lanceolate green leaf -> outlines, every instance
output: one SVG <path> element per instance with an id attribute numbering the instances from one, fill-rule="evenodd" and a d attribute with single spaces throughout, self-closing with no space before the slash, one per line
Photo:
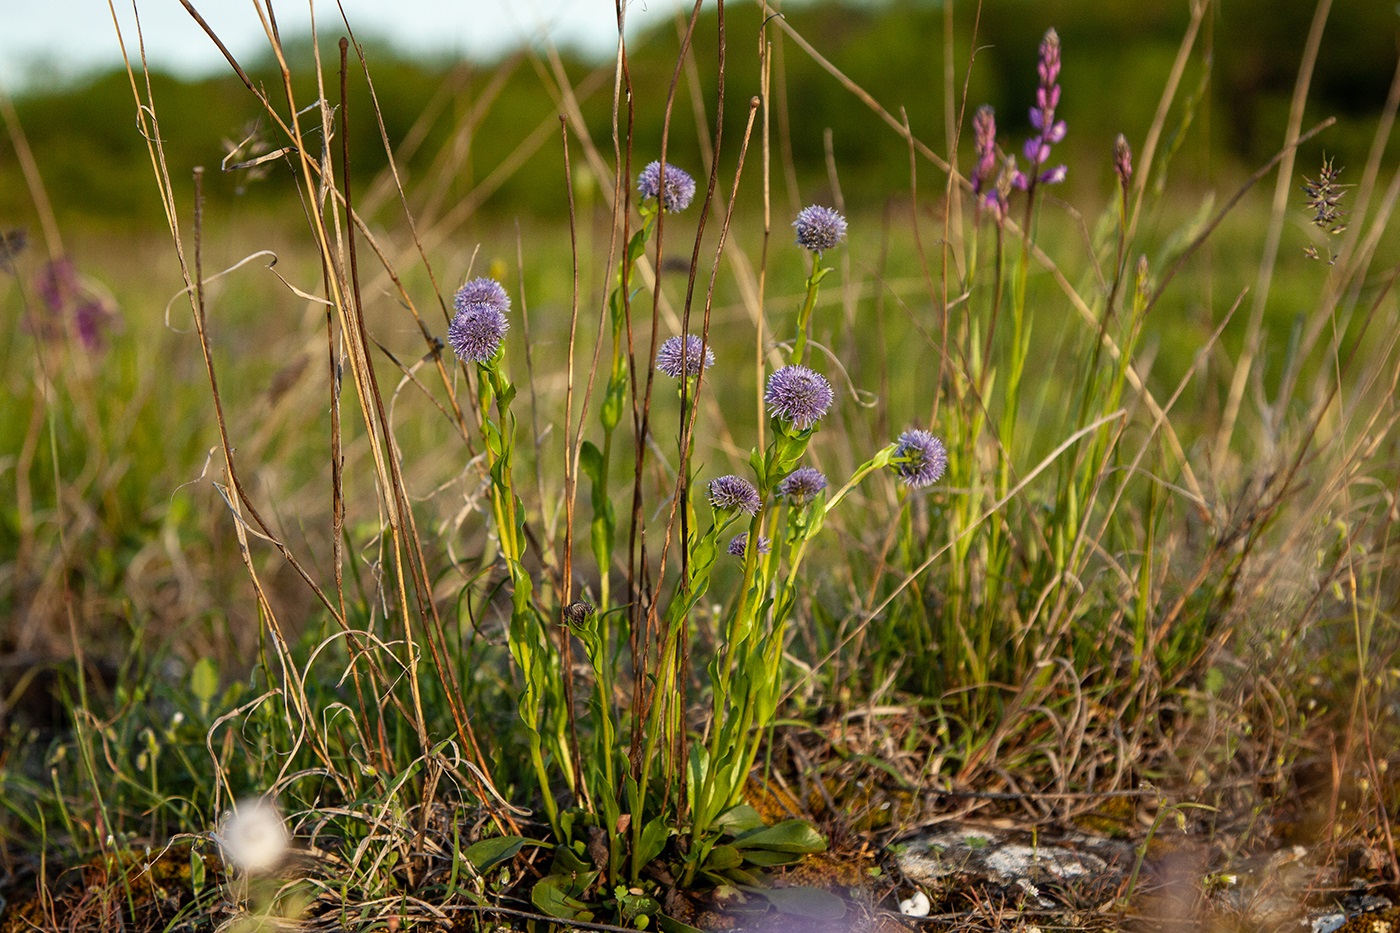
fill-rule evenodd
<path id="1" fill-rule="evenodd" d="M 827 842 L 810 824 L 802 820 L 788 820 L 769 827 L 744 833 L 733 841 L 732 845 L 740 849 L 760 848 L 795 854 L 808 854 L 825 851 Z"/>

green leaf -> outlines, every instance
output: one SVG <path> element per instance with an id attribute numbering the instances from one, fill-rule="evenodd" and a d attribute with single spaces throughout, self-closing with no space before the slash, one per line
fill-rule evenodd
<path id="1" fill-rule="evenodd" d="M 804 854 L 787 852 L 764 848 L 744 849 L 743 858 L 745 863 L 761 867 L 774 867 L 793 863 L 801 859 Z"/>
<path id="2" fill-rule="evenodd" d="M 811 887 L 795 886 L 783 888 L 745 888 L 745 890 L 764 897 L 781 912 L 810 919 L 828 921 L 842 919 L 846 914 L 846 902 L 830 892 Z"/>
<path id="3" fill-rule="evenodd" d="M 579 453 L 579 466 L 582 473 L 596 483 L 600 482 L 603 465 L 602 451 L 590 441 L 583 441 Z"/>
<path id="4" fill-rule="evenodd" d="M 744 833 L 733 841 L 734 846 L 741 849 L 754 848 L 761 848 L 790 853 L 807 854 L 826 851 L 826 840 L 806 821 L 794 819 L 782 822 L 773 826 Z"/>
<path id="5" fill-rule="evenodd" d="M 706 870 L 719 872 L 738 867 L 742 864 L 743 858 L 739 850 L 729 845 L 716 845 L 710 852 L 706 858 L 703 867 Z"/>
<path id="6" fill-rule="evenodd" d="M 592 867 L 591 863 L 584 860 L 580 854 L 585 847 L 581 839 L 572 844 L 577 847 L 578 851 L 568 845 L 560 845 L 556 847 L 553 867 L 553 871 L 571 874 L 587 874 Z"/>
<path id="7" fill-rule="evenodd" d="M 660 854 L 671 834 L 671 830 L 664 817 L 659 816 L 648 822 L 642 832 L 638 849 L 633 855 L 635 865 L 639 868 L 648 864 Z"/>
<path id="8" fill-rule="evenodd" d="M 217 662 L 209 657 L 203 657 L 195 665 L 191 672 L 190 679 L 190 690 L 203 708 L 207 709 L 217 695 L 219 682 L 218 667 Z"/>
<path id="9" fill-rule="evenodd" d="M 568 877 L 556 874 L 548 875 L 535 884 L 531 892 L 531 900 L 534 906 L 543 913 L 561 919 L 588 922 L 595 916 L 585 903 L 576 896 L 588 887 L 597 876 L 597 872 L 589 872 L 582 876 Z"/>
<path id="10" fill-rule="evenodd" d="M 721 814 L 711 825 L 716 829 L 734 835 L 738 835 L 764 828 L 765 824 L 757 810 L 748 804 L 738 804 Z"/>
<path id="11" fill-rule="evenodd" d="M 740 866 L 723 871 L 722 876 L 735 886 L 743 888 L 767 889 L 772 885 L 768 876 L 758 869 L 750 870 Z"/>
<path id="12" fill-rule="evenodd" d="M 655 917 L 659 930 L 663 933 L 704 933 L 697 928 L 663 914 L 660 914 Z"/>
<path id="13" fill-rule="evenodd" d="M 190 875 L 191 887 L 196 895 L 200 894 L 205 886 L 206 874 L 206 869 L 203 856 L 191 847 L 190 854 Z"/>
<path id="14" fill-rule="evenodd" d="M 509 835 L 483 839 L 469 846 L 462 854 L 478 874 L 484 874 L 494 867 L 514 857 L 524 845 L 525 839 L 519 836 Z"/>

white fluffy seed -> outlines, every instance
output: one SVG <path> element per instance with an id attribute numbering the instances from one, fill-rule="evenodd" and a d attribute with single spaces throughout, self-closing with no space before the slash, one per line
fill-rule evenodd
<path id="1" fill-rule="evenodd" d="M 258 873 L 275 867 L 285 855 L 290 843 L 290 834 L 276 805 L 266 798 L 241 801 L 221 821 L 217 830 L 211 834 L 219 846 L 224 860 L 236 869 L 248 873 Z"/>

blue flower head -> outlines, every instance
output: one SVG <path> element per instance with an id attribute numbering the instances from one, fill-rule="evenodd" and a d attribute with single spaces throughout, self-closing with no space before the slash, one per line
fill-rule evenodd
<path id="1" fill-rule="evenodd" d="M 694 377 L 700 375 L 702 368 L 702 347 L 703 349 L 703 367 L 707 369 L 714 364 L 715 358 L 712 350 L 705 345 L 701 337 L 694 335 L 687 335 L 668 338 L 659 349 L 655 364 L 657 370 L 673 378 Z"/>
<path id="2" fill-rule="evenodd" d="M 801 210 L 793 224 L 796 231 L 796 240 L 799 245 L 818 254 L 834 248 L 846 238 L 847 221 L 840 213 L 831 208 L 814 204 Z"/>
<path id="3" fill-rule="evenodd" d="M 788 365 L 770 374 L 765 393 L 765 401 L 772 415 L 782 421 L 791 424 L 799 430 L 807 430 L 826 414 L 833 401 L 833 390 L 824 376 L 802 365 Z"/>
<path id="4" fill-rule="evenodd" d="M 805 465 L 796 469 L 781 481 L 777 488 L 777 494 L 795 503 L 800 503 L 809 501 L 825 489 L 828 484 L 827 478 L 819 470 Z"/>
<path id="5" fill-rule="evenodd" d="M 920 429 L 908 429 L 900 435 L 891 465 L 900 476 L 905 484 L 912 488 L 921 488 L 931 485 L 941 479 L 947 468 L 947 452 L 944 443 L 930 432 Z"/>
<path id="6" fill-rule="evenodd" d="M 719 477 L 711 481 L 709 485 L 710 502 L 714 508 L 720 511 L 741 511 L 751 515 L 756 515 L 762 505 L 758 490 L 747 480 L 732 474 Z"/>
<path id="7" fill-rule="evenodd" d="M 662 180 L 661 161 L 653 161 L 645 167 L 638 177 L 637 183 L 639 194 L 643 200 L 659 199 L 664 210 L 669 213 L 675 213 L 683 210 L 690 205 L 696 192 L 696 183 L 688 173 L 668 163 L 665 170 L 665 192 L 661 191 Z"/>
<path id="8" fill-rule="evenodd" d="M 504 288 L 494 279 L 482 277 L 467 282 L 455 293 L 453 302 L 456 312 L 448 329 L 448 342 L 459 357 L 466 362 L 486 363 L 498 353 L 509 324 L 505 316 L 510 306 L 509 298 Z"/>
<path id="9" fill-rule="evenodd" d="M 749 535 L 745 532 L 734 537 L 727 546 L 727 553 L 732 556 L 741 557 L 745 556 Z M 771 541 L 767 536 L 759 535 L 757 540 L 758 554 L 765 554 L 771 552 Z"/>

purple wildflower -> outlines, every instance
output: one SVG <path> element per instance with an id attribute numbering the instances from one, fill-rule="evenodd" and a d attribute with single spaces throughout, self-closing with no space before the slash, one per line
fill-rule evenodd
<path id="1" fill-rule="evenodd" d="M 113 314 L 103 302 L 97 299 L 89 297 L 78 302 L 74 310 L 74 324 L 80 341 L 86 349 L 95 351 L 103 349 L 106 343 L 105 332 L 112 320 Z"/>
<path id="2" fill-rule="evenodd" d="M 811 499 L 824 490 L 828 484 L 826 477 L 818 470 L 812 467 L 799 467 L 782 480 L 777 487 L 777 494 L 794 502 L 804 502 Z"/>
<path id="3" fill-rule="evenodd" d="M 788 365 L 774 372 L 769 377 L 765 393 L 765 401 L 772 415 L 781 421 L 790 423 L 799 430 L 807 430 L 826 414 L 833 400 L 833 393 L 830 384 L 821 374 L 801 365 Z"/>
<path id="4" fill-rule="evenodd" d="M 748 481 L 739 476 L 730 474 L 713 479 L 709 485 L 710 502 L 715 509 L 722 511 L 742 511 L 750 515 L 757 514 L 761 506 L 761 500 L 757 489 Z"/>
<path id="5" fill-rule="evenodd" d="M 1114 168 L 1122 189 L 1126 194 L 1133 173 L 1132 152 L 1127 140 L 1123 134 L 1119 134 L 1115 140 L 1114 149 Z"/>
<path id="6" fill-rule="evenodd" d="M 498 353 L 509 324 L 505 316 L 510 306 L 509 296 L 499 282 L 491 278 L 481 277 L 466 282 L 456 293 L 454 299 L 455 314 L 448 329 L 448 342 L 460 358 L 467 362 L 486 363 Z"/>
<path id="7" fill-rule="evenodd" d="M 913 488 L 921 488 L 937 482 L 943 475 L 947 466 L 947 453 L 944 443 L 931 433 L 920 429 L 908 429 L 899 436 L 892 465 L 905 484 Z"/>
<path id="8" fill-rule="evenodd" d="M 1047 31 L 1040 47 L 1038 70 L 1040 81 L 1036 93 L 1036 104 L 1029 111 L 1030 124 L 1038 132 L 1025 142 L 1024 153 L 1030 165 L 1026 174 L 1016 173 L 1015 186 L 1027 191 L 1032 185 L 1032 178 L 1036 183 L 1051 184 L 1063 181 L 1068 169 L 1062 165 L 1042 171 L 1042 167 L 1049 161 L 1052 146 L 1065 138 L 1067 128 L 1064 121 L 1056 121 L 1055 112 L 1060 98 L 1061 90 L 1058 80 L 1061 65 L 1060 56 L 1061 47 L 1056 31 L 1052 28 Z"/>
<path id="9" fill-rule="evenodd" d="M 734 537 L 727 546 L 727 553 L 733 556 L 740 557 L 745 556 L 749 534 L 745 532 Z M 771 552 L 771 541 L 767 536 L 759 535 L 757 539 L 759 555 Z"/>
<path id="10" fill-rule="evenodd" d="M 833 248 L 845 239 L 847 228 L 847 221 L 840 213 L 831 208 L 819 205 L 811 205 L 801 210 L 793 224 L 796 231 L 796 240 L 799 245 L 817 254 Z"/>
<path id="11" fill-rule="evenodd" d="M 54 314 L 59 314 L 66 308 L 72 298 L 80 290 L 75 268 L 68 257 L 59 257 L 48 262 L 41 268 L 36 278 L 36 291 L 44 305 Z"/>
<path id="12" fill-rule="evenodd" d="M 660 161 L 653 161 L 647 165 L 639 175 L 637 182 L 639 194 L 643 200 L 659 199 L 664 210 L 669 213 L 679 212 L 689 206 L 696 192 L 696 183 L 688 173 L 668 163 L 666 167 L 664 182 L 665 186 L 664 197 L 661 190 L 663 181 Z"/>
<path id="13" fill-rule="evenodd" d="M 505 316 L 493 307 L 486 305 L 476 305 L 455 315 L 448 329 L 448 342 L 460 358 L 466 362 L 486 363 L 497 354 L 509 325 Z"/>
<path id="14" fill-rule="evenodd" d="M 503 315 L 510 310 L 510 300 L 503 286 L 493 278 L 479 277 L 465 283 L 454 295 L 454 307 L 460 313 L 476 308 L 488 307 Z"/>
<path id="15" fill-rule="evenodd" d="M 714 364 L 715 358 L 712 350 L 705 345 L 701 337 L 694 335 L 671 337 L 663 342 L 658 352 L 655 364 L 657 370 L 678 380 L 683 375 L 689 377 L 699 376 L 702 370 L 702 348 L 703 350 L 703 367 L 707 369 Z"/>
<path id="16" fill-rule="evenodd" d="M 981 194 L 986 186 L 994 182 L 993 175 L 996 169 L 996 126 L 994 109 L 988 105 L 982 105 L 976 112 L 973 123 L 974 130 L 976 162 L 973 169 L 970 180 L 972 191 L 976 194 Z"/>

